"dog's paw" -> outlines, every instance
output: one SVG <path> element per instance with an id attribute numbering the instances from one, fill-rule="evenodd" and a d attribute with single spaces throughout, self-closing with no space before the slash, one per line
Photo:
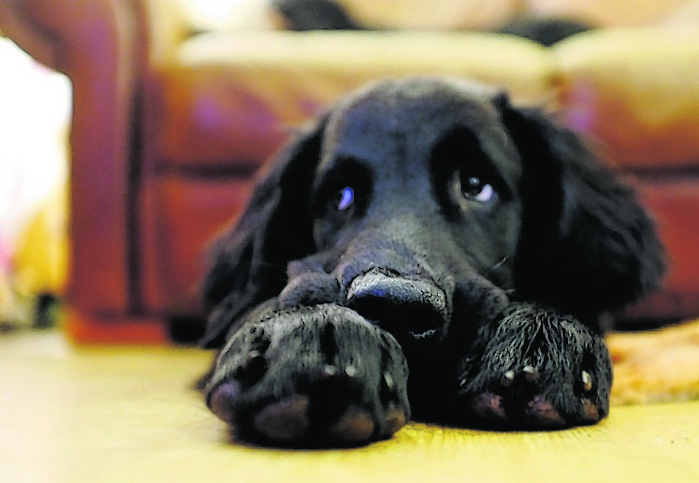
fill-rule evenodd
<path id="1" fill-rule="evenodd" d="M 475 357 L 464 359 L 459 368 L 457 410 L 477 424 L 502 428 L 551 429 L 597 423 L 608 414 L 612 375 L 611 364 L 607 348 L 602 338 L 571 317 L 565 317 L 548 309 L 533 305 L 519 305 L 509 311 L 494 332 L 487 335 L 482 351 Z"/>
<path id="2" fill-rule="evenodd" d="M 277 311 L 260 321 L 246 325 L 230 339 L 218 358 L 213 377 L 207 389 L 207 402 L 211 410 L 230 425 L 237 438 L 281 445 L 355 445 L 389 437 L 403 426 L 410 416 L 407 394 L 407 364 L 400 347 L 392 336 L 367 322 L 353 310 L 330 304 Z"/>

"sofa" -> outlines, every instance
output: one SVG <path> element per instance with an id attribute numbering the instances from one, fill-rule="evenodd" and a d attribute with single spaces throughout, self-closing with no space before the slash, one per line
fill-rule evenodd
<path id="1" fill-rule="evenodd" d="M 417 74 L 440 74 L 475 78 L 507 89 L 516 103 L 543 107 L 596 145 L 603 160 L 637 186 L 642 201 L 653 214 L 668 250 L 669 272 L 661 291 L 616 314 L 621 328 L 648 327 L 699 315 L 699 191 L 699 34 L 694 30 L 652 25 L 610 25 L 574 36 L 550 48 L 516 37 L 475 29 L 293 32 L 268 28 L 203 31 L 187 23 L 173 2 L 162 0 L 6 0 L 0 4 L 0 29 L 36 59 L 66 74 L 72 82 L 74 96 L 71 141 L 69 282 L 66 291 L 63 327 L 77 343 L 154 343 L 194 341 L 202 331 L 204 322 L 198 286 L 206 265 L 206 247 L 217 232 L 237 218 L 249 196 L 255 173 L 298 126 L 348 91 L 372 79 Z"/>

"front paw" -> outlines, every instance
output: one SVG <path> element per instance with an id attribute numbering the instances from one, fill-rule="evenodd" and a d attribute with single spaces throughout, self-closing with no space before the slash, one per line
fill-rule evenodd
<path id="1" fill-rule="evenodd" d="M 573 318 L 564 316 L 540 306 L 522 304 L 508 312 L 493 333 L 485 335 L 487 339 L 478 353 L 462 361 L 458 371 L 457 410 L 478 424 L 503 428 L 550 429 L 597 423 L 608 414 L 612 376 L 611 363 L 606 345 L 601 337 Z"/>
<path id="2" fill-rule="evenodd" d="M 392 435 L 406 423 L 410 416 L 407 394 L 407 364 L 400 347 L 393 337 L 367 322 L 353 310 L 329 304 L 273 312 L 262 320 L 247 324 L 229 340 L 219 356 L 212 379 L 207 390 L 207 402 L 212 411 L 229 424 L 238 438 L 282 445 L 302 445 L 331 444 L 342 445 L 361 444 Z"/>

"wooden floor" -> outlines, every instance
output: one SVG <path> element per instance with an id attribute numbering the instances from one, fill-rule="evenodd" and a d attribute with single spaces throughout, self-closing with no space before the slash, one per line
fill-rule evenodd
<path id="1" fill-rule="evenodd" d="M 275 451 L 229 444 L 224 425 L 207 412 L 198 394 L 187 386 L 207 367 L 211 355 L 200 351 L 171 348 L 76 349 L 68 345 L 58 334 L 0 336 L 0 481 L 5 482 L 246 482 L 346 482 L 511 481 L 622 482 L 665 481 L 670 482 L 699 481 L 699 402 L 614 408 L 609 419 L 599 426 L 548 433 L 497 433 L 450 429 L 413 424 L 400 431 L 394 439 L 359 449 L 323 451 Z"/>

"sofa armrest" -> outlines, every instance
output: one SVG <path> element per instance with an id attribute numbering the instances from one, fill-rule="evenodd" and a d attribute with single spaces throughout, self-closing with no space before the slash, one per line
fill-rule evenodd
<path id="1" fill-rule="evenodd" d="M 138 285 L 134 279 L 133 226 L 135 170 L 131 163 L 137 140 L 134 136 L 137 82 L 147 62 L 147 55 L 140 4 L 130 0 L 3 0 L 0 4 L 0 28 L 36 59 L 64 73 L 70 78 L 73 88 L 73 114 L 71 134 L 72 159 L 70 179 L 70 256 L 68 297 L 70 306 L 80 311 L 105 314 L 122 313 L 138 304 Z"/>
<path id="2" fill-rule="evenodd" d="M 36 26 L 30 17 L 25 14 L 21 5 L 17 1 L 9 0 L 6 2 L 0 2 L 0 28 L 3 34 L 10 38 L 27 52 L 35 59 L 43 64 L 60 71 L 58 64 L 57 47 L 49 34 Z"/>

